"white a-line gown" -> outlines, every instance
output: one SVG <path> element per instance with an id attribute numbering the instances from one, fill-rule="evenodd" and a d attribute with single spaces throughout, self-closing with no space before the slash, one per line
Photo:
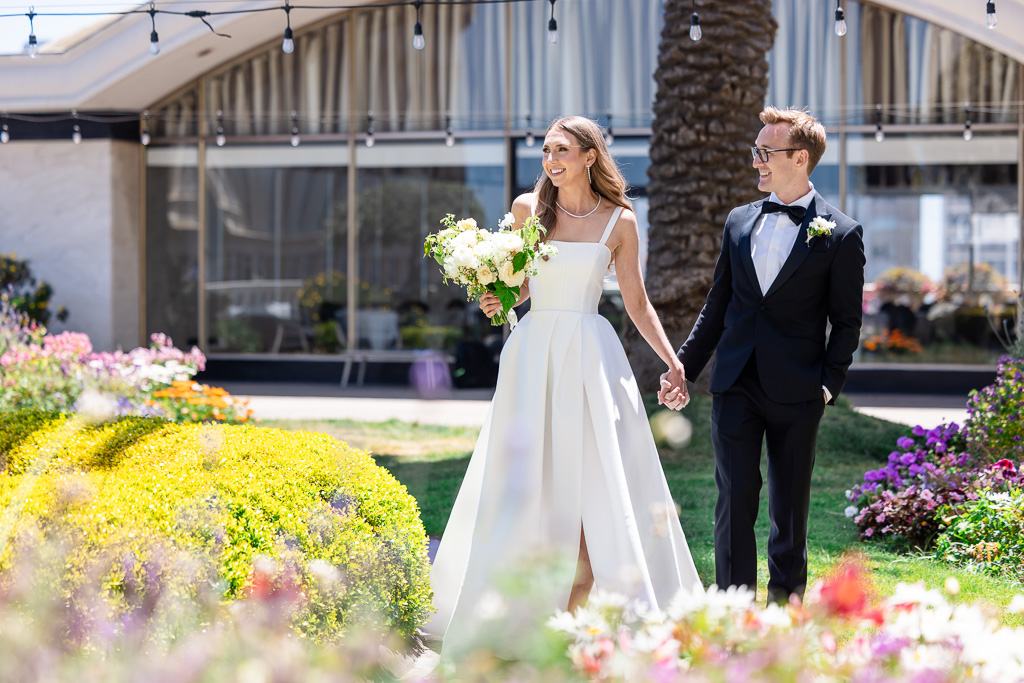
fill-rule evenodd
<path id="1" fill-rule="evenodd" d="M 569 558 L 563 593 L 550 610 L 567 607 L 583 527 L 597 589 L 616 591 L 660 609 L 681 589 L 693 590 L 699 580 L 667 485 L 638 387 L 620 342 L 610 323 L 596 312 L 612 253 L 605 243 L 622 210 L 617 207 L 599 243 L 551 241 L 559 252 L 537 266 L 537 274 L 530 279 L 531 308 L 508 338 L 501 354 L 496 391 L 433 563 L 431 577 L 436 611 L 425 629 L 430 636 L 444 640 L 443 650 L 471 639 L 481 612 L 481 599 L 488 595 L 499 573 L 532 566 L 538 556 Z"/>

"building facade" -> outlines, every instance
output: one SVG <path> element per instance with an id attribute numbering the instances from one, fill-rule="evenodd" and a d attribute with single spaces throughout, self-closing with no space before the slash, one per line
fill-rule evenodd
<path id="1" fill-rule="evenodd" d="M 196 344 L 213 357 L 246 354 L 333 354 L 356 349 L 456 349 L 461 342 L 501 343 L 460 289 L 444 284 L 437 265 L 423 257 L 423 239 L 447 212 L 494 228 L 516 194 L 530 189 L 540 172 L 541 140 L 548 121 L 566 112 L 592 116 L 607 130 L 645 234 L 648 144 L 663 9 L 661 0 L 591 0 L 557 3 L 558 43 L 548 42 L 548 2 L 429 6 L 420 9 L 426 47 L 413 47 L 414 9 L 368 6 L 320 18 L 295 31 L 294 53 L 282 52 L 279 33 L 266 31 L 266 41 L 148 99 L 141 129 L 152 141 L 94 141 L 115 196 L 138 202 L 138 227 L 129 210 L 112 205 L 106 233 L 98 220 L 98 236 L 83 236 L 42 203 L 0 221 L 0 236 L 37 260 L 73 312 L 67 326 L 92 331 L 100 346 L 135 345 L 145 333 L 165 332 L 181 345 Z M 778 32 L 770 55 L 769 103 L 810 108 L 829 128 L 830 147 L 812 179 L 820 192 L 866 224 L 868 333 L 899 326 L 925 340 L 964 341 L 953 311 L 1012 302 L 1020 280 L 1022 73 L 1018 60 L 949 28 L 889 7 L 856 2 L 844 5 L 847 35 L 834 33 L 834 8 L 804 0 L 773 0 Z M 38 176 L 26 176 L 0 149 L 0 182 L 45 184 L 50 167 L 68 165 L 79 178 L 98 160 L 67 160 L 64 141 L 21 143 L 21 165 L 42 149 L 54 150 Z M 95 287 L 65 271 L 76 249 L 104 276 Z M 932 282 L 918 289 L 888 284 L 898 266 Z M 617 324 L 622 315 L 612 275 L 603 310 Z M 978 337 L 979 361 L 992 357 L 991 339 Z M 25 220 L 38 227 L 23 234 Z"/>

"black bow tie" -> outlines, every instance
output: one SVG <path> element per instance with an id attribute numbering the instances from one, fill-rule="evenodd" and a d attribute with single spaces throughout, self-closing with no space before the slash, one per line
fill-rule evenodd
<path id="1" fill-rule="evenodd" d="M 762 213 L 770 213 L 785 212 L 796 225 L 801 225 L 806 214 L 806 208 L 798 205 L 787 205 L 769 201 L 765 201 L 762 206 Z"/>

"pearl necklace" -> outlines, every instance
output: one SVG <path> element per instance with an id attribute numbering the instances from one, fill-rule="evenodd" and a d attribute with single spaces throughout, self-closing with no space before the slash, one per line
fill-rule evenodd
<path id="1" fill-rule="evenodd" d="M 602 196 L 599 194 L 597 205 L 589 212 L 585 214 L 580 215 L 574 214 L 570 212 L 563 207 L 556 201 L 555 203 L 557 207 L 569 216 L 575 218 L 580 219 L 588 217 L 598 210 L 601 204 Z"/>

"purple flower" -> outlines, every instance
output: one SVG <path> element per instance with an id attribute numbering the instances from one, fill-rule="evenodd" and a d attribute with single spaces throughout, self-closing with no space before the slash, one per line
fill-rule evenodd
<path id="1" fill-rule="evenodd" d="M 915 443 L 914 439 L 906 436 L 902 436 L 897 441 L 897 446 L 902 449 L 908 449 L 912 447 Z"/>
<path id="2" fill-rule="evenodd" d="M 917 436 L 924 436 L 926 432 L 922 426 L 918 425 L 911 429 L 911 433 Z"/>

